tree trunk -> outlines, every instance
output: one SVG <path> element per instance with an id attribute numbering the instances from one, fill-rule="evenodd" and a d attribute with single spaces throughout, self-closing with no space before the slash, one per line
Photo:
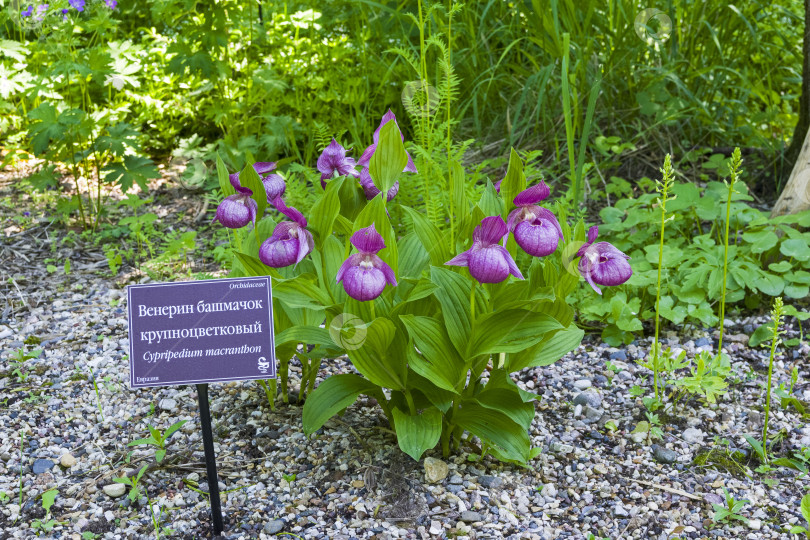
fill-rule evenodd
<path id="1" fill-rule="evenodd" d="M 788 181 L 773 209 L 771 215 L 773 217 L 784 214 L 792 214 L 810 208 L 810 130 L 807 130 L 804 139 L 798 158 L 795 163 Z"/>
<path id="2" fill-rule="evenodd" d="M 802 81 L 802 89 L 799 104 L 799 116 L 797 124 L 795 127 L 791 143 L 787 150 L 785 151 L 782 170 L 785 172 L 794 164 L 799 155 L 802 148 L 806 133 L 810 127 L 810 0 L 804 0 L 805 16 L 803 46 Z M 795 175 L 795 166 L 794 171 L 790 174 L 792 179 Z"/>

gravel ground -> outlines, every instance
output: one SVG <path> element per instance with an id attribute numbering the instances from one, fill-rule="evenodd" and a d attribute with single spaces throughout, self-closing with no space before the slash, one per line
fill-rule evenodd
<path id="1" fill-rule="evenodd" d="M 617 350 L 591 337 L 576 351 L 551 366 L 517 373 L 518 385 L 541 395 L 531 433 L 533 443 L 545 451 L 525 469 L 480 458 L 469 447 L 444 462 L 437 453 L 417 463 L 399 451 L 378 407 L 362 399 L 308 440 L 301 431 L 301 407 L 283 404 L 273 413 L 256 383 L 216 384 L 210 390 L 227 538 L 266 538 L 284 532 L 307 538 L 529 538 L 658 538 L 797 538 L 785 532 L 794 524 L 804 525 L 798 506 L 809 481 L 784 467 L 766 476 L 752 471 L 756 464 L 737 471 L 692 463 L 707 449 L 748 449 L 742 435 L 761 433 L 763 384 L 767 367 L 766 351 L 748 349 L 746 335 L 765 319 L 730 321 L 725 347 L 732 357 L 734 385 L 715 405 L 689 400 L 672 415 L 662 415 L 663 440 L 653 441 L 631 431 L 645 418 L 641 400 L 630 395 L 633 384 L 648 385 L 648 372 L 634 362 L 648 351 L 647 339 Z M 194 489 L 207 490 L 194 387 L 129 390 L 124 285 L 149 279 L 133 271 L 110 278 L 103 256 L 86 247 L 68 275 L 22 259 L 64 258 L 67 247 L 55 242 L 43 224 L 24 233 L 9 226 L 0 244 L 5 298 L 0 324 L 0 493 L 0 539 L 36 537 L 38 524 L 53 519 L 53 529 L 38 536 L 56 538 L 145 538 L 157 536 L 149 506 L 174 538 L 210 538 L 208 500 Z M 781 409 L 776 398 L 769 432 L 785 435 L 771 452 L 787 456 L 810 445 L 810 429 L 794 408 Z M 793 394 L 804 402 L 810 401 L 807 344 L 782 353 L 775 365 L 774 385 L 787 381 L 795 363 L 801 376 Z M 148 435 L 148 423 L 164 429 L 180 419 L 189 421 L 169 440 L 167 458 L 157 467 L 153 449 L 126 444 Z M 722 501 L 723 489 L 748 502 L 741 511 L 748 523 L 713 524 L 711 504 Z M 713 335 L 668 332 L 667 342 L 691 356 L 716 345 Z M 112 478 L 132 474 L 145 465 L 150 465 L 141 481 L 141 496 L 132 503 Z M 26 360 L 16 375 L 15 351 L 42 348 L 41 356 Z M 326 363 L 320 377 L 353 369 L 344 359 Z M 59 493 L 47 518 L 39 495 L 55 487 Z M 293 388 L 299 367 L 293 363 Z"/>

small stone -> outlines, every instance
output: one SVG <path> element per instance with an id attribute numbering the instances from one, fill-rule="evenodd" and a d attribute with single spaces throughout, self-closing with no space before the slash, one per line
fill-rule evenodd
<path id="1" fill-rule="evenodd" d="M 120 483 L 114 483 L 103 486 L 103 490 L 105 494 L 112 498 L 117 498 L 122 496 L 126 493 L 127 485 Z"/>
<path id="2" fill-rule="evenodd" d="M 757 519 L 750 519 L 748 522 L 748 526 L 753 530 L 760 530 L 762 525 L 762 524 L 761 520 Z"/>
<path id="3" fill-rule="evenodd" d="M 646 441 L 647 437 L 647 432 L 635 432 L 637 433 L 633 433 L 629 434 L 629 438 L 634 442 L 638 444 L 641 444 Z"/>
<path id="4" fill-rule="evenodd" d="M 164 398 L 159 401 L 158 405 L 160 409 L 172 412 L 177 409 L 177 403 L 175 399 L 171 398 Z"/>
<path id="5" fill-rule="evenodd" d="M 703 347 L 710 346 L 711 343 L 709 339 L 705 337 L 701 337 L 694 341 L 695 347 Z"/>
<path id="6" fill-rule="evenodd" d="M 562 443 L 558 441 L 552 441 L 549 445 L 549 449 L 552 453 L 563 454 L 569 454 L 574 451 L 574 447 L 571 445 Z"/>
<path id="7" fill-rule="evenodd" d="M 657 445 L 653 445 L 652 447 L 654 459 L 660 463 L 665 464 L 671 464 L 675 462 L 678 457 L 678 453 L 661 446 Z"/>
<path id="8" fill-rule="evenodd" d="M 272 520 L 266 523 L 263 529 L 265 533 L 270 534 L 276 534 L 282 531 L 286 523 L 282 520 L 276 519 L 277 520 Z"/>
<path id="9" fill-rule="evenodd" d="M 627 359 L 627 355 L 625 351 L 624 350 L 621 350 L 613 352 L 609 355 L 610 360 L 615 360 L 626 361 Z"/>
<path id="10" fill-rule="evenodd" d="M 502 487 L 504 483 L 500 477 L 492 476 L 487 475 L 479 477 L 478 481 L 481 486 L 490 489 L 497 489 Z"/>
<path id="11" fill-rule="evenodd" d="M 682 435 L 683 440 L 689 443 L 695 444 L 702 443 L 705 435 L 700 429 L 692 428 L 687 428 Z"/>
<path id="12" fill-rule="evenodd" d="M 465 511 L 460 513 L 460 520 L 469 523 L 480 522 L 484 521 L 484 517 L 480 513 L 473 511 Z"/>
<path id="13" fill-rule="evenodd" d="M 355 480 L 351 482 L 352 487 L 357 488 L 362 488 L 365 486 L 365 482 L 362 480 Z"/>
<path id="14" fill-rule="evenodd" d="M 74 466 L 77 462 L 76 458 L 69 453 L 65 453 L 67 454 L 62 455 L 60 459 L 60 465 L 65 468 L 70 468 Z"/>
<path id="15" fill-rule="evenodd" d="M 38 459 L 34 461 L 32 468 L 34 474 L 40 474 L 44 473 L 50 469 L 55 465 L 53 461 L 46 459 Z"/>
<path id="16" fill-rule="evenodd" d="M 430 534 L 434 535 L 438 535 L 442 533 L 443 531 L 441 524 L 441 522 L 434 520 L 435 521 L 431 521 L 431 525 L 429 530 Z"/>
<path id="17" fill-rule="evenodd" d="M 580 390 L 584 390 L 591 387 L 592 385 L 591 381 L 588 379 L 581 379 L 574 382 L 574 387 Z"/>
<path id="18" fill-rule="evenodd" d="M 107 510 L 104 514 L 105 519 L 109 522 L 111 522 L 115 520 L 115 515 L 111 510 Z"/>
<path id="19" fill-rule="evenodd" d="M 427 481 L 430 483 L 436 483 L 440 482 L 446 478 L 449 472 L 448 465 L 442 460 L 430 457 L 426 457 L 424 461 L 425 476 Z"/>
<path id="20" fill-rule="evenodd" d="M 451 484 L 463 484 L 463 479 L 460 475 L 455 474 L 449 478 L 448 482 Z"/>
<path id="21" fill-rule="evenodd" d="M 593 468 L 593 469 L 596 473 L 603 474 L 603 475 L 608 473 L 608 469 L 605 465 L 601 463 L 597 463 Z"/>
<path id="22" fill-rule="evenodd" d="M 556 497 L 558 491 L 553 483 L 549 483 L 544 485 L 540 492 L 541 496 L 545 497 L 552 498 Z"/>
<path id="23" fill-rule="evenodd" d="M 630 515 L 629 514 L 628 510 L 624 508 L 621 504 L 617 504 L 614 508 L 614 514 L 618 517 L 627 517 Z"/>
<path id="24" fill-rule="evenodd" d="M 599 395 L 594 392 L 582 392 L 576 396 L 573 401 L 574 405 L 588 405 L 594 408 L 599 408 L 602 403 L 602 399 Z"/>
<path id="25" fill-rule="evenodd" d="M 602 409 L 594 408 L 589 405 L 585 407 L 585 416 L 588 421 L 592 422 L 596 422 L 602 417 L 603 413 Z"/>
<path id="26" fill-rule="evenodd" d="M 9 337 L 13 335 L 13 331 L 7 327 L 2 325 L 0 325 L 0 339 L 4 339 Z"/>

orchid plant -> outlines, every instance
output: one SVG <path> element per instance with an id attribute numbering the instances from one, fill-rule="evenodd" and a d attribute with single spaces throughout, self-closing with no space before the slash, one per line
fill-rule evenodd
<path id="1" fill-rule="evenodd" d="M 374 134 L 373 142 L 356 162 L 335 139 L 326 148 L 317 163 L 322 189 L 306 220 L 302 212 L 284 203 L 284 180 L 266 163 L 249 163 L 239 174 L 228 174 L 222 161 L 218 161 L 218 174 L 223 196 L 215 220 L 235 231 L 232 276 L 272 275 L 273 279 L 274 325 L 282 398 L 288 400 L 288 363 L 295 354 L 303 363 L 300 396 L 309 391 L 302 414 L 305 433 L 312 434 L 363 394 L 375 398 L 396 433 L 400 448 L 415 459 L 439 445 L 444 456 L 462 444 L 505 461 L 525 464 L 540 451 L 531 447 L 528 431 L 534 416 L 536 395 L 519 388 L 510 375 L 525 368 L 551 364 L 579 345 L 584 333 L 574 322 L 574 311 L 565 301 L 582 276 L 601 295 L 599 287 L 622 284 L 633 274 L 626 256 L 607 242 L 596 243 L 596 226 L 587 233 L 581 220 L 573 228 L 539 203 L 550 197 L 550 188 L 541 181 L 528 187 L 520 158 L 513 149 L 505 178 L 495 187 L 490 185 L 477 205 L 462 196 L 454 198 L 453 230 L 442 230 L 418 211 L 395 203 L 400 174 L 418 174 L 392 112 L 387 112 Z M 358 373 L 333 375 L 314 388 L 315 376 L 322 360 L 347 355 Z M 562 243 L 580 247 L 568 256 L 580 257 L 578 272 L 558 247 Z M 463 191 L 463 169 L 455 164 L 452 171 Z M 499 192 L 504 204 L 492 204 Z M 403 222 L 392 222 L 392 216 L 405 216 Z"/>

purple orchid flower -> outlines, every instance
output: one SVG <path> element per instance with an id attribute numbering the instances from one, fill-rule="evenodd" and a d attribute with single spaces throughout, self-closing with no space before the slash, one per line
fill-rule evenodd
<path id="1" fill-rule="evenodd" d="M 559 240 L 563 238 L 563 234 L 560 224 L 552 212 L 536 204 L 548 197 L 550 193 L 549 187 L 541 180 L 539 183 L 519 193 L 512 202 L 518 207 L 509 214 L 507 222 L 507 229 L 513 234 L 518 245 L 529 254 L 538 257 L 547 256 L 554 252 L 557 248 Z"/>
<path id="2" fill-rule="evenodd" d="M 109 9 L 114 10 L 117 6 L 117 0 L 105 0 L 105 3 Z"/>
<path id="3" fill-rule="evenodd" d="M 520 279 L 524 279 L 515 262 L 505 247 L 498 244 L 508 233 L 507 227 L 501 216 L 491 216 L 483 219 L 473 232 L 473 243 L 471 248 L 445 263 L 446 265 L 467 266 L 472 276 L 481 283 L 498 283 L 504 281 L 511 274 Z"/>
<path id="4" fill-rule="evenodd" d="M 272 173 L 262 177 L 262 182 L 264 186 L 268 203 L 273 204 L 273 202 L 284 194 L 286 190 L 286 184 L 282 176 L 278 174 Z"/>
<path id="5" fill-rule="evenodd" d="M 577 251 L 576 256 L 581 258 L 578 264 L 578 270 L 597 293 L 603 294 L 597 284 L 607 286 L 615 286 L 625 283 L 632 275 L 632 268 L 627 261 L 631 258 L 606 241 L 593 244 L 598 235 L 598 226 L 591 226 L 587 235 L 588 242 Z"/>
<path id="6" fill-rule="evenodd" d="M 44 15 L 47 11 L 49 7 L 49 4 L 42 4 L 37 6 L 36 20 L 38 21 L 42 21 L 44 17 Z"/>
<path id="7" fill-rule="evenodd" d="M 24 17 L 31 17 L 33 12 L 33 5 L 29 6 L 28 6 L 23 10 L 21 12 L 21 16 Z"/>
<path id="8" fill-rule="evenodd" d="M 322 152 L 317 161 L 317 168 L 321 173 L 321 185 L 325 190 L 326 184 L 325 180 L 339 176 L 350 175 L 354 177 L 359 177 L 360 173 L 355 168 L 356 164 L 355 159 L 346 156 L 347 150 L 333 138 L 331 142 Z"/>
<path id="9" fill-rule="evenodd" d="M 292 207 L 287 207 L 282 198 L 278 197 L 273 202 L 274 206 L 283 214 L 293 221 L 283 221 L 277 224 L 271 236 L 262 243 L 259 250 L 259 259 L 268 266 L 276 268 L 284 267 L 301 262 L 314 248 L 314 241 L 311 233 L 306 229 L 307 221 L 301 212 Z"/>
<path id="10" fill-rule="evenodd" d="M 387 113 L 384 114 L 378 127 L 373 134 L 373 142 L 363 153 L 360 159 L 358 160 L 357 165 L 361 167 L 368 167 L 379 142 L 379 133 L 383 126 L 388 122 L 393 120 L 398 127 L 394 113 L 389 109 Z M 410 155 L 406 152 L 408 156 L 408 161 L 403 171 L 416 173 L 418 172 Z M 400 129 L 401 138 L 404 142 L 404 134 L 402 134 Z"/>
<path id="11" fill-rule="evenodd" d="M 365 168 L 360 172 L 359 182 L 364 191 L 367 200 L 371 200 L 381 192 L 374 183 L 369 173 L 369 169 Z M 388 201 L 390 201 L 397 195 L 399 188 L 399 182 L 397 180 L 388 191 L 386 196 Z"/>
<path id="12" fill-rule="evenodd" d="M 253 191 L 248 188 L 241 186 L 238 179 L 238 173 L 229 175 L 229 180 L 237 193 L 227 197 L 221 202 L 217 208 L 215 217 L 211 223 L 218 221 L 225 227 L 235 229 L 243 227 L 252 221 L 255 226 L 258 209 L 258 205 L 256 201 L 252 199 Z"/>
<path id="13" fill-rule="evenodd" d="M 85 0 L 68 0 L 69 5 L 75 9 L 80 12 L 83 12 L 86 4 Z"/>
<path id="14" fill-rule="evenodd" d="M 360 301 L 366 301 L 376 299 L 382 293 L 387 283 L 393 286 L 397 286 L 394 271 L 376 254 L 386 247 L 382 236 L 376 231 L 373 223 L 368 227 L 359 230 L 352 235 L 350 242 L 359 252 L 348 257 L 337 272 L 336 279 L 338 283 L 343 282 L 344 289 L 349 296 Z"/>
<path id="15" fill-rule="evenodd" d="M 275 200 L 283 195 L 286 189 L 286 184 L 283 178 L 278 174 L 270 172 L 276 169 L 276 162 L 257 162 L 252 165 L 263 183 L 265 190 L 268 204 L 272 204 Z M 239 183 L 239 177 L 240 171 L 229 175 L 229 179 L 231 183 L 235 188 Z"/>

